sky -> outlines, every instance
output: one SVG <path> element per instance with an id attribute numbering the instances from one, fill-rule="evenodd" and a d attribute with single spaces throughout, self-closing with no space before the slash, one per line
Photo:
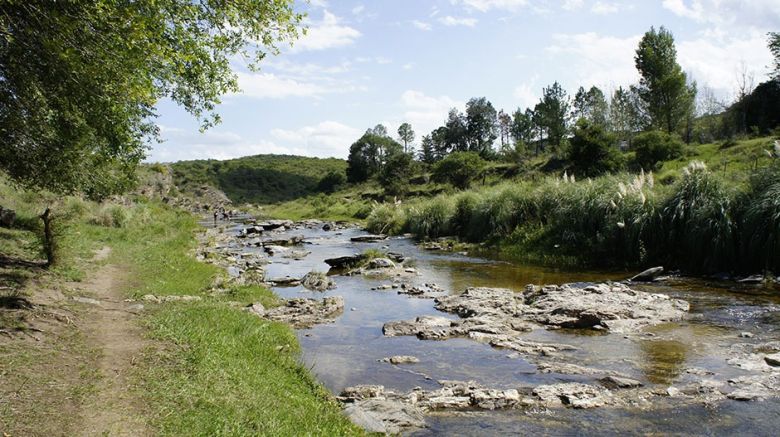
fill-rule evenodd
<path id="1" fill-rule="evenodd" d="M 633 58 L 639 39 L 652 26 L 664 26 L 674 34 L 680 64 L 701 89 L 708 86 L 721 100 L 733 99 L 739 76 L 752 75 L 756 84 L 766 80 L 773 60 L 767 46 L 767 31 L 780 31 L 780 0 L 361 0 L 312 0 L 297 2 L 296 9 L 307 12 L 308 33 L 292 46 L 282 47 L 282 53 L 262 60 L 260 71 L 251 72 L 238 63 L 234 65 L 242 92 L 224 97 L 217 110 L 223 122 L 202 133 L 197 120 L 166 99 L 159 104 L 157 122 L 164 142 L 152 145 L 147 162 L 168 162 L 192 159 L 226 159 L 266 153 L 346 158 L 350 146 L 367 128 L 383 123 L 393 135 L 401 123 L 409 121 L 416 133 L 415 145 L 423 135 L 443 124 L 450 107 L 462 109 L 471 97 L 487 97 L 497 109 L 509 112 L 536 105 L 544 88 L 557 80 L 572 96 L 579 86 L 597 86 L 606 92 L 638 82 Z"/>

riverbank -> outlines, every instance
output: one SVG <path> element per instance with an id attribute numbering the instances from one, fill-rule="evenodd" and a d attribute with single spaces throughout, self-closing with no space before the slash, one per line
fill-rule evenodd
<path id="1" fill-rule="evenodd" d="M 261 286 L 234 286 L 224 296 L 211 294 L 213 283 L 225 274 L 220 268 L 195 260 L 196 234 L 201 230 L 190 213 L 140 199 L 139 203 L 111 206 L 110 221 L 96 219 L 96 211 L 109 208 L 77 200 L 78 214 L 69 218 L 61 240 L 62 265 L 47 270 L 38 259 L 36 233 L 25 228 L 2 229 L 3 272 L 0 343 L 2 386 L 0 400 L 0 430 L 10 435 L 95 434 L 133 431 L 133 435 L 292 435 L 304 430 L 318 435 L 349 435 L 362 434 L 342 415 L 340 407 L 298 360 L 300 349 L 292 330 L 287 325 L 265 321 L 236 307 L 260 301 L 271 308 L 277 300 L 273 293 Z M 23 223 L 35 224 L 36 195 L 20 195 L 16 204 L 5 201 L 4 207 L 15 207 Z M 140 299 L 150 294 L 161 298 L 157 300 Z M 123 329 L 114 333 L 106 327 Z"/>

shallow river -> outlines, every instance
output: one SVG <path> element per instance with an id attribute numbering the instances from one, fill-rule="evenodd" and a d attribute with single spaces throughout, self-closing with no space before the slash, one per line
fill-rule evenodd
<path id="1" fill-rule="evenodd" d="M 335 395 L 348 386 L 379 383 L 389 389 L 402 392 L 417 387 L 438 389 L 437 380 L 473 380 L 492 388 L 515 388 L 570 381 L 593 382 L 590 376 L 537 373 L 536 366 L 517 354 L 464 338 L 435 341 L 406 337 L 383 337 L 382 328 L 384 322 L 411 319 L 421 315 L 456 316 L 434 310 L 432 300 L 397 294 L 396 290 L 374 291 L 370 288 L 392 283 L 392 279 L 376 279 L 359 276 L 333 276 L 338 287 L 324 293 L 312 292 L 300 287 L 278 287 L 273 290 L 282 297 L 303 297 L 344 296 L 346 312 L 333 323 L 298 331 L 304 362 Z M 566 362 L 594 368 L 618 371 L 651 386 L 666 387 L 692 381 L 691 368 L 713 372 L 720 381 L 747 373 L 726 363 L 732 343 L 780 340 L 780 294 L 777 290 L 695 280 L 676 280 L 668 285 L 635 287 L 690 301 L 692 310 L 684 321 L 647 328 L 646 339 L 628 339 L 621 335 L 579 331 L 537 329 L 527 334 L 527 339 L 578 346 L 578 351 L 566 353 Z M 778 435 L 780 428 L 780 400 L 745 402 L 727 400 L 708 406 L 681 405 L 674 398 L 664 398 L 649 410 L 604 407 L 590 410 L 556 409 L 535 412 L 525 411 L 440 413 L 428 416 L 428 428 L 410 433 L 414 435 L 474 435 L 505 434 L 572 435 Z M 275 256 L 266 268 L 266 277 L 292 276 L 300 277 L 310 271 L 328 271 L 324 259 L 361 252 L 370 247 L 400 253 L 413 259 L 419 275 L 409 280 L 412 284 L 435 283 L 451 293 L 459 293 L 472 286 L 504 287 L 521 291 L 526 284 L 554 284 L 626 279 L 628 272 L 580 272 L 562 271 L 419 249 L 412 240 L 397 237 L 377 243 L 351 243 L 350 237 L 364 233 L 356 229 L 326 232 L 318 229 L 298 229 L 286 235 L 305 235 L 310 256 L 298 261 Z M 415 355 L 420 363 L 394 366 L 377 360 L 394 355 Z M 752 332 L 755 338 L 740 338 L 741 332 Z"/>

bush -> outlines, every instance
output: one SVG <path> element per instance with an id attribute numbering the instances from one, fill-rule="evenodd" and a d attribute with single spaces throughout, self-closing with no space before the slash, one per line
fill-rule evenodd
<path id="1" fill-rule="evenodd" d="M 408 230 L 419 237 L 436 238 L 443 236 L 452 235 L 452 230 L 451 221 L 454 210 L 452 199 L 448 196 L 444 195 L 422 203 L 417 206 L 409 208 L 407 212 L 407 226 Z"/>
<path id="2" fill-rule="evenodd" d="M 387 158 L 385 163 L 380 172 L 379 177 L 380 182 L 383 184 L 386 194 L 391 195 L 401 195 L 406 192 L 408 185 L 409 177 L 411 173 L 413 158 L 411 154 L 405 153 L 394 153 Z"/>
<path id="3" fill-rule="evenodd" d="M 338 188 L 346 183 L 346 177 L 345 173 L 341 171 L 331 170 L 319 181 L 318 186 L 318 191 L 327 193 L 331 193 L 337 190 Z"/>
<path id="4" fill-rule="evenodd" d="M 663 131 L 655 130 L 638 134 L 633 140 L 633 144 L 636 155 L 635 159 L 638 166 L 645 170 L 654 170 L 659 162 L 667 161 L 681 157 L 683 154 L 683 142 L 675 135 L 671 135 Z"/>
<path id="5" fill-rule="evenodd" d="M 92 224 L 95 224 L 100 226 L 121 228 L 126 226 L 130 217 L 128 210 L 124 206 L 113 204 L 107 204 L 109 205 L 104 205 L 99 209 L 94 217 L 90 220 Z"/>
<path id="6" fill-rule="evenodd" d="M 394 205 L 379 204 L 372 210 L 367 219 L 366 228 L 369 232 L 384 234 L 396 234 L 400 232 L 405 222 L 403 211 Z"/>
<path id="7" fill-rule="evenodd" d="M 604 173 L 618 171 L 622 166 L 622 156 L 615 146 L 616 138 L 599 125 L 591 123 L 584 119 L 579 119 L 568 150 L 567 158 L 576 174 L 588 177 L 597 176 Z"/>
<path id="8" fill-rule="evenodd" d="M 485 161 L 475 152 L 454 152 L 435 164 L 433 172 L 433 177 L 436 182 L 449 183 L 455 187 L 461 189 L 468 188 L 472 180 L 480 175 L 485 165 Z"/>

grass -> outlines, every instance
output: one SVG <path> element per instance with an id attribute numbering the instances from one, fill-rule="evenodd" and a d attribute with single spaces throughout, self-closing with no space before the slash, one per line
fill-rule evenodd
<path id="1" fill-rule="evenodd" d="M 132 272 L 126 295 L 202 295 L 201 303 L 148 306 L 142 320 L 152 344 L 137 368 L 134 394 L 144 402 L 150 426 L 162 435 L 359 435 L 363 433 L 342 415 L 340 406 L 300 362 L 300 349 L 293 331 L 286 325 L 265 321 L 234 306 L 258 302 L 268 307 L 278 305 L 278 299 L 270 290 L 257 286 L 238 286 L 215 298 L 209 291 L 216 277 L 223 274 L 217 267 L 194 260 L 195 233 L 200 231 L 193 215 L 156 202 L 139 201 L 129 206 L 96 204 L 67 198 L 56 205 L 61 214 L 61 264 L 45 273 L 56 284 L 93 269 L 92 250 L 108 245 L 114 250 L 106 262 L 123 266 Z M 86 350 L 77 326 L 69 326 L 55 350 L 20 347 L 0 347 L 3 363 L 0 374 L 11 395 L 21 386 L 26 394 L 27 403 L 14 402 L 15 411 L 8 410 L 11 404 L 0 402 L 3 428 L 31 433 L 57 434 L 78 428 L 79 407 L 89 396 L 95 377 L 88 369 L 95 359 L 95 351 Z M 30 228 L 0 229 L 0 250 L 4 256 L 39 258 L 34 220 L 37 211 L 53 200 L 46 196 L 21 192 L 5 184 L 0 184 L 5 206 L 15 207 L 22 217 L 21 224 Z M 2 276 L 11 281 L 11 271 Z"/>

